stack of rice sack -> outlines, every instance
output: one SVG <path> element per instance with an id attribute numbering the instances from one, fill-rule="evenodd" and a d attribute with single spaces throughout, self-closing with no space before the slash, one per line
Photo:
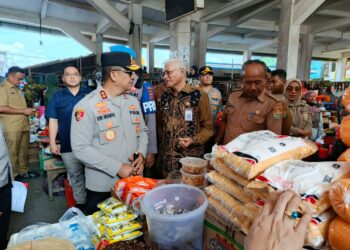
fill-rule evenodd
<path id="1" fill-rule="evenodd" d="M 312 204 L 314 219 L 309 228 L 305 245 L 316 248 L 322 245 L 327 234 L 328 224 L 334 213 L 326 210 L 330 207 L 328 196 L 324 194 L 331 182 L 344 175 L 350 170 L 348 164 L 329 163 L 325 165 L 320 164 L 323 171 L 317 172 L 318 164 L 298 161 L 316 152 L 317 148 L 312 142 L 299 138 L 284 136 L 279 136 L 269 131 L 259 131 L 250 133 L 243 134 L 225 146 L 214 146 L 213 151 L 214 157 L 211 163 L 215 170 L 207 174 L 207 178 L 213 185 L 205 188 L 209 201 L 209 206 L 229 222 L 246 234 L 249 230 L 252 220 L 256 217 L 265 201 L 277 190 L 283 190 L 292 188 L 301 194 L 306 202 L 300 208 L 300 215 L 308 208 L 308 204 Z M 304 171 L 300 169 L 305 165 L 311 171 L 303 175 Z M 310 179 L 316 179 L 309 184 Z M 316 170 L 313 174 L 311 169 Z M 328 172 L 327 168 L 333 170 Z"/>
<path id="2" fill-rule="evenodd" d="M 112 243 L 126 240 L 130 240 L 138 237 L 142 235 L 141 228 L 141 224 L 135 219 L 139 216 L 134 212 L 128 209 L 128 207 L 123 203 L 115 198 L 111 197 L 97 205 L 100 210 L 94 213 L 92 216 L 94 223 L 98 230 L 97 236 L 95 234 L 92 239 L 95 245 L 99 245 L 101 241 L 102 242 L 106 242 L 107 245 Z"/>
<path id="3" fill-rule="evenodd" d="M 350 178 L 344 178 L 333 183 L 329 191 L 329 196 L 330 202 L 334 210 L 337 214 L 337 217 L 332 221 L 330 225 L 329 230 L 328 240 L 331 247 L 335 250 L 345 250 L 350 248 L 350 195 Z"/>

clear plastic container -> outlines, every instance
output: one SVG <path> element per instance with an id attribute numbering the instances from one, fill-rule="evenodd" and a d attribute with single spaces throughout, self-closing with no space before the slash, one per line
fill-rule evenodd
<path id="1" fill-rule="evenodd" d="M 205 173 L 206 171 L 207 161 L 204 160 L 200 158 L 192 157 L 187 157 L 179 159 L 181 164 L 182 164 L 182 168 L 181 168 L 185 173 L 192 174 L 198 174 Z"/>
<path id="2" fill-rule="evenodd" d="M 208 172 L 210 170 L 214 170 L 214 169 L 211 165 L 210 163 L 213 157 L 213 154 L 211 153 L 206 153 L 206 155 L 205 153 L 203 157 L 207 162 L 207 168 Z"/>
<path id="3" fill-rule="evenodd" d="M 189 250 L 202 250 L 204 217 L 208 202 L 204 192 L 197 188 L 181 184 L 171 184 L 158 187 L 147 193 L 141 200 L 141 210 L 146 216 L 149 234 L 153 250 L 170 250 L 174 249 Z M 178 209 L 185 209 L 190 211 L 182 214 L 167 215 L 160 213 L 164 206 L 170 204 Z"/>
<path id="4" fill-rule="evenodd" d="M 183 171 L 183 169 L 180 170 L 181 174 L 181 179 L 183 184 L 185 184 L 193 186 L 200 188 L 203 188 L 207 183 L 205 177 L 205 173 L 197 174 L 189 174 Z"/>

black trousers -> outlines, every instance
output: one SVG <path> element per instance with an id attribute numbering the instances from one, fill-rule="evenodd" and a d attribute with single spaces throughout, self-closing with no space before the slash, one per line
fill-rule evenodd
<path id="1" fill-rule="evenodd" d="M 86 189 L 87 194 L 85 207 L 84 211 L 83 211 L 85 215 L 90 215 L 99 210 L 99 209 L 97 206 L 98 203 L 110 197 L 111 197 L 111 192 L 97 192 Z"/>
<path id="2" fill-rule="evenodd" d="M 10 180 L 9 183 L 3 187 L 0 188 L 0 250 L 2 250 L 6 249 L 7 245 L 7 235 L 9 227 L 10 218 L 11 212 L 11 207 L 12 197 L 11 188 L 12 186 Z"/>

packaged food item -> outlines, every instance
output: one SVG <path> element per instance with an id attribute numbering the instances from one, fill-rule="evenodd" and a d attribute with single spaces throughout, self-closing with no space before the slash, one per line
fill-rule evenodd
<path id="1" fill-rule="evenodd" d="M 147 246 L 146 245 L 145 243 L 135 240 L 130 240 L 126 241 L 113 243 L 105 247 L 104 250 L 142 250 L 151 250 L 151 248 Z"/>
<path id="2" fill-rule="evenodd" d="M 184 157 L 186 158 L 182 158 L 178 161 L 182 164 L 182 168 L 181 168 L 185 173 L 192 174 L 201 174 L 206 172 L 206 170 L 207 162 L 204 160 L 200 158 L 192 157 Z"/>
<path id="3" fill-rule="evenodd" d="M 344 178 L 346 179 L 341 179 L 334 182 L 331 187 L 329 191 L 329 196 L 330 202 L 335 212 L 344 220 L 349 223 L 350 223 L 350 178 Z"/>
<path id="4" fill-rule="evenodd" d="M 107 214 L 117 214 L 121 212 L 125 212 L 127 209 L 127 207 L 120 201 L 112 197 L 109 198 L 97 204 L 97 207 Z"/>
<path id="5" fill-rule="evenodd" d="M 286 136 L 281 136 L 267 130 L 262 130 L 243 134 L 239 136 L 225 146 L 213 146 L 213 152 L 215 157 L 222 158 L 229 167 L 242 176 L 250 180 L 263 172 L 278 162 L 289 159 L 302 159 L 313 154 L 317 151 L 317 146 L 310 141 L 301 138 Z"/>
<path id="6" fill-rule="evenodd" d="M 109 243 L 113 243 L 121 241 L 130 240 L 134 239 L 142 235 L 143 234 L 142 232 L 137 230 L 138 231 L 134 231 L 117 235 L 113 236 L 114 237 L 109 238 Z"/>
<path id="7" fill-rule="evenodd" d="M 92 218 L 93 218 L 95 222 L 99 222 L 100 218 L 102 218 L 105 214 L 100 210 L 98 211 L 96 211 L 96 212 L 92 214 Z"/>
<path id="8" fill-rule="evenodd" d="M 97 222 L 101 223 L 105 226 L 115 226 L 119 224 L 124 223 L 126 222 L 134 219 L 137 218 L 137 214 L 134 213 L 129 211 L 125 211 L 127 212 L 122 212 L 116 215 L 106 215 L 100 216 L 96 215 L 94 216 L 95 212 L 93 215 L 93 218 L 98 217 Z M 97 211 L 96 213 L 98 213 Z"/>
<path id="9" fill-rule="evenodd" d="M 142 196 L 147 192 L 155 187 L 158 181 L 150 178 L 145 178 L 141 176 L 134 176 L 132 177 L 124 178 L 116 182 L 115 185 L 114 191 L 119 199 L 120 199 L 128 206 L 132 206 L 137 199 Z"/>
<path id="10" fill-rule="evenodd" d="M 328 232 L 329 226 L 332 220 L 335 216 L 335 213 L 331 210 L 329 210 L 325 212 L 318 216 L 313 218 L 307 229 L 307 232 L 304 246 L 308 246 L 313 248 L 318 249 L 324 244 L 328 236 Z"/>
<path id="11" fill-rule="evenodd" d="M 63 249 L 68 250 L 74 250 L 76 249 L 74 245 L 70 241 L 63 239 L 50 237 L 48 238 L 40 239 L 29 241 L 15 245 L 12 246 L 7 248 L 9 250 L 26 250 L 24 249 L 33 250 L 48 250 L 46 249 L 55 250 L 59 250 Z"/>
<path id="12" fill-rule="evenodd" d="M 205 173 L 199 174 L 189 174 L 183 171 L 183 169 L 180 169 L 182 181 L 182 183 L 193 186 L 198 187 L 202 187 L 206 185 Z"/>
<path id="13" fill-rule="evenodd" d="M 140 223 L 136 221 L 129 221 L 127 222 L 118 224 L 114 226 L 106 227 L 105 230 L 105 236 L 109 238 L 114 237 L 114 236 L 119 234 L 123 234 L 140 229 L 142 227 Z"/>
<path id="14" fill-rule="evenodd" d="M 250 182 L 250 181 L 238 174 L 226 164 L 222 158 L 220 158 L 214 157 L 211 162 L 211 164 L 216 171 L 232 180 L 240 185 L 244 187 L 247 186 Z"/>
<path id="15" fill-rule="evenodd" d="M 283 190 L 292 189 L 299 193 L 304 201 L 312 205 L 313 215 L 317 215 L 327 210 L 331 206 L 329 200 L 327 191 L 335 180 L 342 178 L 348 175 L 350 171 L 350 163 L 344 162 L 306 162 L 298 160 L 287 160 L 276 164 L 257 177 L 246 188 L 244 191 L 256 199 L 267 200 L 275 190 Z"/>
<path id="16" fill-rule="evenodd" d="M 350 162 L 350 148 L 349 148 L 341 154 L 338 158 L 337 161 L 343 161 Z"/>
<path id="17" fill-rule="evenodd" d="M 244 216 L 237 217 L 234 213 L 228 210 L 222 205 L 212 197 L 208 197 L 209 207 L 212 209 L 219 215 L 228 223 L 229 223 L 235 227 L 238 231 L 242 231 L 243 233 L 247 234 L 251 225 L 251 221 L 247 218 Z"/>
<path id="18" fill-rule="evenodd" d="M 348 116 L 343 117 L 341 122 L 340 133 L 340 137 L 342 141 L 345 145 L 350 146 L 350 132 L 349 134 L 350 128 L 350 115 L 346 115 Z"/>
<path id="19" fill-rule="evenodd" d="M 336 217 L 330 224 L 329 229 L 328 240 L 329 244 L 333 250 L 348 250 L 350 245 L 350 236 L 349 238 L 350 232 L 350 224 L 345 221 L 339 217 Z"/>
<path id="20" fill-rule="evenodd" d="M 251 201 L 250 197 L 246 194 L 244 192 L 242 187 L 235 183 L 231 181 L 231 180 L 215 171 L 211 171 L 206 175 L 209 181 L 219 188 L 227 193 L 228 193 L 238 200 L 245 204 Z"/>

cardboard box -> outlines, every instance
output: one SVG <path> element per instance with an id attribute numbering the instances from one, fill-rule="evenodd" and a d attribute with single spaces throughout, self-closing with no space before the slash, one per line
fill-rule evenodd
<path id="1" fill-rule="evenodd" d="M 237 230 L 233 225 L 230 225 L 226 222 L 220 217 L 212 210 L 209 207 L 206 212 L 204 226 L 204 231 L 203 250 L 215 250 L 219 249 L 224 250 L 245 250 L 243 249 L 245 235 Z"/>

